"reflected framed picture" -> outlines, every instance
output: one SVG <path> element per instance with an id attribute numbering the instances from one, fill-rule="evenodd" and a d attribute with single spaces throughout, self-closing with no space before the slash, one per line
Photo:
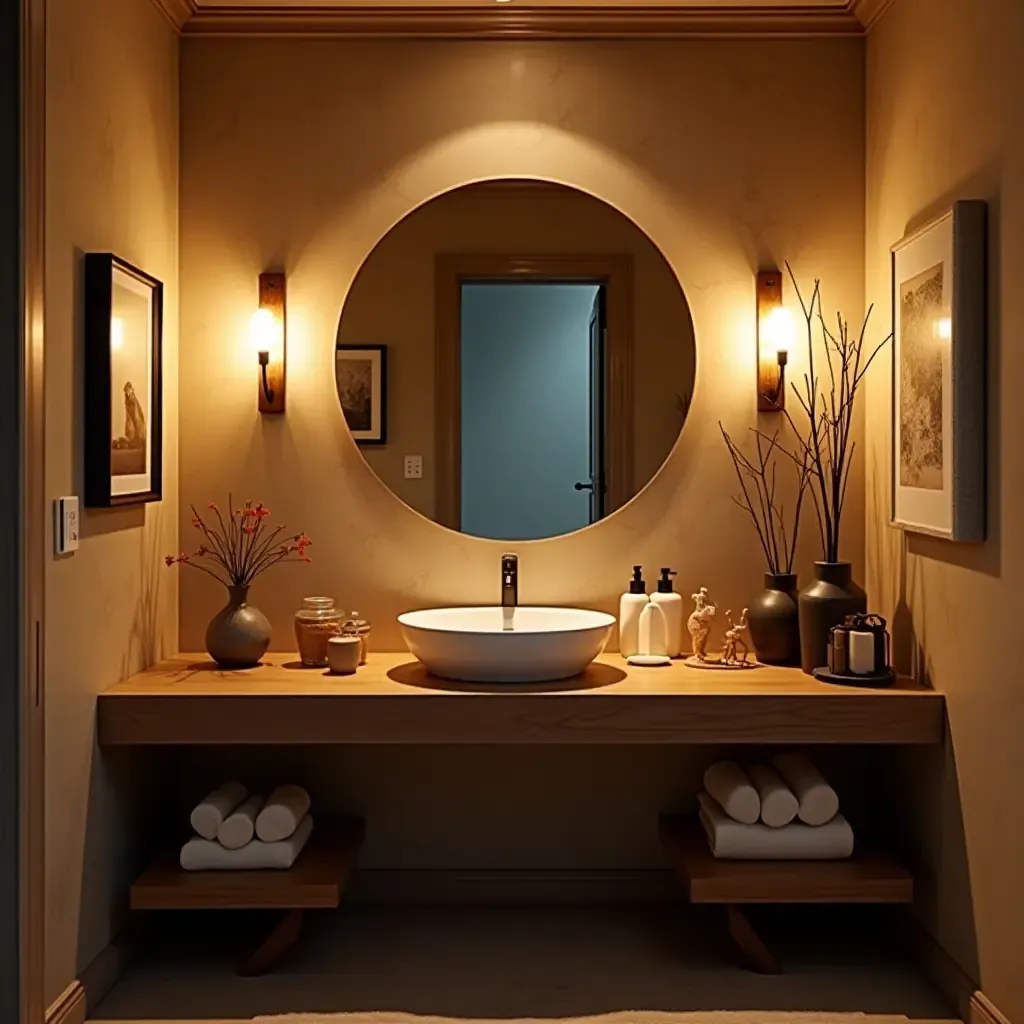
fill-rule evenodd
<path id="1" fill-rule="evenodd" d="M 90 253 L 85 255 L 85 440 L 85 506 L 90 507 L 114 507 L 162 500 L 162 283 L 111 253 Z"/>
<path id="2" fill-rule="evenodd" d="M 892 521 L 905 529 L 957 541 L 979 541 L 985 538 L 986 240 L 987 207 L 983 201 L 958 201 L 949 211 L 892 247 L 893 328 L 892 417 Z"/>
<path id="3" fill-rule="evenodd" d="M 336 382 L 339 399 L 346 422 L 355 441 L 362 445 L 384 445 L 387 437 L 387 345 L 340 345 L 336 347 Z"/>

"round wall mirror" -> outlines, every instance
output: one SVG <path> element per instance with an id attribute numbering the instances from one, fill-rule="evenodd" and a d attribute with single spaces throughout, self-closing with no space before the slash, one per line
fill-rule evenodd
<path id="1" fill-rule="evenodd" d="M 354 280 L 340 317 L 335 358 L 337 392 L 342 413 L 368 464 L 396 495 L 422 514 L 447 527 L 480 537 L 519 541 L 567 534 L 604 518 L 631 499 L 657 473 L 675 443 L 689 407 L 695 372 L 695 340 L 689 309 L 677 279 L 661 252 L 631 220 L 600 200 L 574 189 L 542 182 L 507 179 L 460 187 L 424 204 L 395 225 L 370 253 Z"/>

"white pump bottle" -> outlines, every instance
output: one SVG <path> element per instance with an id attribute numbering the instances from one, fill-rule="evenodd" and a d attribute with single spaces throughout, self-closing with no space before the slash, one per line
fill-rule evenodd
<path id="1" fill-rule="evenodd" d="M 646 585 L 642 577 L 642 566 L 634 566 L 628 592 L 621 595 L 619 609 L 619 647 L 621 655 L 626 658 L 640 653 L 639 636 L 639 625 L 641 613 L 650 600 L 646 592 Z"/>

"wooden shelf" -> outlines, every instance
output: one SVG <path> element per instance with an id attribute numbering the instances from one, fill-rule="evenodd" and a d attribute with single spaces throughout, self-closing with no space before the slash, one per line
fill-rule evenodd
<path id="1" fill-rule="evenodd" d="M 685 885 L 691 902 L 712 904 L 845 903 L 911 903 L 913 898 L 913 878 L 907 871 L 883 854 L 876 851 L 856 849 L 851 859 L 837 861 L 741 861 L 719 860 L 712 855 L 702 826 L 695 818 L 663 817 L 660 824 L 661 840 L 674 869 Z"/>
<path id="2" fill-rule="evenodd" d="M 133 884 L 130 891 L 130 909 L 136 911 L 195 910 L 268 910 L 281 912 L 274 924 L 240 963 L 238 973 L 244 976 L 261 976 L 274 969 L 299 939 L 306 911 L 336 909 L 364 838 L 364 824 L 359 818 L 317 822 L 307 843 L 290 869 L 231 871 L 186 871 L 180 867 L 178 850 L 165 850 Z"/>
<path id="3" fill-rule="evenodd" d="M 130 888 L 130 906 L 132 910 L 237 909 L 332 909 L 338 906 L 348 877 L 355 863 L 363 836 L 363 823 L 357 819 L 334 822 L 316 823 L 309 841 L 289 870 L 207 871 L 186 871 L 179 866 L 179 850 L 166 850 L 150 865 Z"/>
<path id="4" fill-rule="evenodd" d="M 452 683 L 431 676 L 408 654 L 374 654 L 354 677 L 333 677 L 320 670 L 303 669 L 294 655 L 270 655 L 259 668 L 223 672 L 201 655 L 182 655 L 108 689 L 98 697 L 98 732 L 101 745 L 146 744 L 535 743 L 574 744 L 771 743 L 856 743 L 919 744 L 943 741 L 944 697 L 905 680 L 889 690 L 838 687 L 822 683 L 796 669 L 765 667 L 746 672 L 696 670 L 680 662 L 666 668 L 632 668 L 616 655 L 604 656 L 573 681 L 541 685 L 475 685 Z"/>

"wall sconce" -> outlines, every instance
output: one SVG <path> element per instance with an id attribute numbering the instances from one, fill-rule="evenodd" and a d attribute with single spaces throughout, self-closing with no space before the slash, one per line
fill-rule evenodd
<path id="1" fill-rule="evenodd" d="M 258 357 L 259 367 L 259 412 L 264 413 L 283 413 L 285 409 L 285 275 L 281 273 L 262 273 L 259 278 L 259 299 L 258 308 L 252 318 L 250 329 L 251 340 Z"/>
<path id="2" fill-rule="evenodd" d="M 795 332 L 792 314 L 782 305 L 782 275 L 778 270 L 759 272 L 757 276 L 757 379 L 758 395 L 757 408 L 759 412 L 780 412 L 784 410 L 786 389 L 785 370 L 788 360 L 788 352 L 794 341 Z"/>

